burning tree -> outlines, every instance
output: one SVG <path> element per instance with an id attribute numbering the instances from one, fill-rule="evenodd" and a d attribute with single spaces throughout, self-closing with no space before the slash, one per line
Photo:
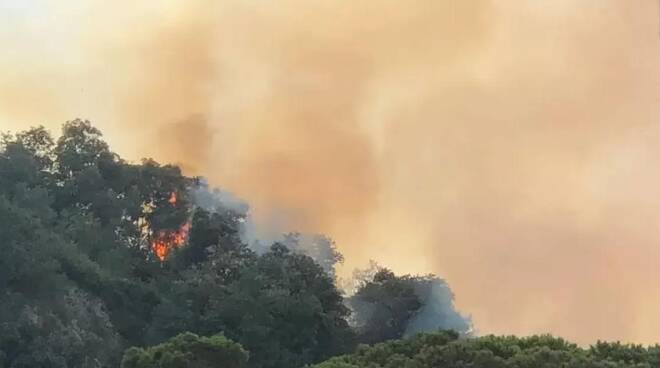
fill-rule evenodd
<path id="1" fill-rule="evenodd" d="M 166 203 L 160 206 L 154 206 L 150 213 L 151 221 L 147 221 L 146 231 L 150 246 L 153 253 L 162 263 L 171 251 L 186 244 L 188 238 L 190 227 L 190 222 L 188 216 L 188 207 L 179 202 L 179 196 L 176 191 L 172 191 L 169 196 Z M 180 218 L 185 215 L 183 222 Z"/>
<path id="2" fill-rule="evenodd" d="M 160 261 L 164 261 L 168 254 L 174 249 L 182 246 L 187 242 L 190 226 L 190 221 L 184 223 L 175 229 L 162 229 L 157 231 L 152 234 L 151 248 Z M 172 192 L 168 201 L 171 206 L 176 208 L 178 200 L 176 192 Z"/>
<path id="3" fill-rule="evenodd" d="M 161 262 L 165 260 L 172 250 L 181 247 L 187 243 L 191 222 L 191 202 L 189 198 L 189 188 L 195 185 L 196 179 L 188 178 L 182 176 L 178 167 L 166 165 L 162 166 L 151 160 L 145 160 L 141 166 L 140 180 L 143 189 L 140 194 L 142 202 L 141 211 L 141 216 L 137 219 L 136 224 L 141 235 L 140 248 L 147 250 Z"/>

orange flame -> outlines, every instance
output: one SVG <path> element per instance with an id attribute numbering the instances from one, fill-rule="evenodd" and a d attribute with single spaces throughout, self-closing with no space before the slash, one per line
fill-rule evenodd
<path id="1" fill-rule="evenodd" d="M 185 245 L 187 240 L 190 227 L 190 223 L 185 223 L 177 230 L 162 230 L 157 232 L 152 243 L 152 249 L 161 262 L 164 261 L 168 254 L 174 249 Z"/>
<path id="2" fill-rule="evenodd" d="M 160 260 L 162 262 L 166 258 L 168 251 L 168 247 L 166 243 L 166 242 L 159 240 L 154 240 L 152 244 L 152 248 L 155 254 Z"/>
<path id="3" fill-rule="evenodd" d="M 151 246 L 154 253 L 162 263 L 173 248 L 174 249 L 183 246 L 187 240 L 190 227 L 190 223 L 186 223 L 176 230 L 161 230 L 155 233 Z M 168 201 L 172 206 L 175 206 L 177 202 L 177 196 L 176 192 L 172 192 Z"/>

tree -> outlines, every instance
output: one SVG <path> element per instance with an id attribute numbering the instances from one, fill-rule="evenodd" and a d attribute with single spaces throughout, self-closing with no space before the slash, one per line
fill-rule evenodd
<path id="1" fill-rule="evenodd" d="M 353 321 L 358 331 L 360 342 L 371 344 L 413 335 L 420 332 L 433 331 L 452 329 L 462 334 L 471 334 L 471 323 L 469 319 L 459 314 L 456 310 L 453 303 L 453 294 L 445 281 L 433 275 L 423 276 L 397 276 L 390 270 L 379 266 L 374 263 L 371 267 L 371 271 L 363 272 L 363 277 L 359 280 L 356 293 L 348 299 L 348 304 L 353 311 Z"/>
<path id="2" fill-rule="evenodd" d="M 191 224 L 191 229 L 187 245 L 177 250 L 173 256 L 172 261 L 178 269 L 183 269 L 200 264 L 207 260 L 212 253 L 219 255 L 231 255 L 231 258 L 242 259 L 249 253 L 248 246 L 241 241 L 241 224 L 245 218 L 245 214 L 229 209 L 224 209 L 220 211 L 210 212 L 202 208 L 197 208 L 194 213 Z M 226 256 L 223 262 L 216 257 L 215 271 L 223 267 L 217 264 L 218 260 L 229 267 Z M 236 272 L 236 270 L 225 269 L 225 272 Z M 228 273 L 227 277 L 231 277 Z"/>
<path id="3" fill-rule="evenodd" d="M 355 320 L 358 327 L 360 342 L 370 344 L 403 337 L 409 321 L 422 306 L 422 302 L 417 294 L 409 276 L 398 277 L 390 270 L 382 268 L 374 275 L 372 280 L 362 285 L 354 296 L 350 299 L 349 304 L 355 312 Z"/>
<path id="4" fill-rule="evenodd" d="M 62 179 L 69 178 L 82 171 L 87 167 L 99 165 L 103 161 L 115 162 L 116 156 L 110 152 L 109 147 L 106 142 L 102 140 L 102 134 L 97 128 L 93 127 L 89 121 L 77 119 L 64 124 L 61 137 L 58 140 L 54 151 L 57 161 L 59 173 Z"/>
<path id="5" fill-rule="evenodd" d="M 30 346 L 39 346 L 32 339 L 37 337 L 56 346 L 51 334 L 53 326 L 60 326 L 63 333 L 77 330 L 69 325 L 76 314 L 67 311 L 67 295 L 75 295 L 86 302 L 78 305 L 101 305 L 99 318 L 108 318 L 113 336 L 119 334 L 118 343 L 144 343 L 144 335 L 151 322 L 153 309 L 161 302 L 151 283 L 154 279 L 167 277 L 167 270 L 153 254 L 150 242 L 156 226 L 160 230 L 179 227 L 188 220 L 190 205 L 186 190 L 193 180 L 183 176 L 178 168 L 149 161 L 136 165 L 127 163 L 112 152 L 102 138 L 102 134 L 87 121 L 75 120 L 65 124 L 60 138 L 55 142 L 47 131 L 41 127 L 12 135 L 4 134 L 0 146 L 0 243 L 0 300 L 5 301 L 6 328 L 35 331 L 20 338 L 5 341 L 0 356 L 16 365 L 17 357 Z M 39 320 L 50 325 L 51 329 L 34 328 L 27 322 Z M 108 336 L 112 334 L 91 329 L 76 334 L 82 336 L 86 333 Z M 104 352 L 116 354 L 109 337 Z M 70 347 L 95 351 L 88 346 L 71 343 Z M 61 363 L 76 366 L 69 358 L 61 358 Z M 173 193 L 179 193 L 177 204 L 170 201 Z M 105 366 L 103 354 L 97 354 Z"/>
<path id="6" fill-rule="evenodd" d="M 133 347 L 127 350 L 121 362 L 121 368 L 240 368 L 245 367 L 248 359 L 248 353 L 238 344 L 220 335 L 216 335 L 209 337 L 203 337 L 190 333 L 183 333 L 164 343 L 144 349 Z"/>
<path id="7" fill-rule="evenodd" d="M 0 340 L 0 366 L 15 367 L 47 366 L 52 367 L 96 367 L 112 365 L 119 347 L 119 340 L 102 303 L 97 299 L 81 290 L 62 271 L 61 257 L 72 252 L 75 248 L 42 223 L 40 217 L 35 215 L 28 209 L 20 208 L 0 196 L 0 255 Z"/>
<path id="8" fill-rule="evenodd" d="M 308 256 L 291 252 L 288 248 L 277 243 L 267 252 L 259 256 L 249 250 L 241 243 L 226 244 L 220 239 L 219 244 L 212 246 L 207 260 L 181 273 L 182 279 L 171 285 L 168 300 L 158 308 L 157 317 L 152 327 L 155 336 L 165 336 L 184 329 L 204 335 L 222 332 L 228 337 L 240 343 L 251 352 L 250 367 L 262 368 L 297 367 L 320 361 L 334 355 L 351 351 L 354 346 L 354 335 L 347 321 L 349 311 L 343 304 L 343 299 L 329 275 Z"/>
<path id="9" fill-rule="evenodd" d="M 330 238 L 322 234 L 306 235 L 305 235 L 296 232 L 285 234 L 282 244 L 286 245 L 291 250 L 311 257 L 317 263 L 334 279 L 336 276 L 336 266 L 344 261 L 343 255 L 337 249 L 335 242 Z"/>
<path id="10" fill-rule="evenodd" d="M 434 275 L 429 275 L 425 276 L 418 276 L 411 279 L 415 289 L 415 293 L 419 298 L 422 305 L 408 322 L 404 333 L 404 337 L 408 337 L 421 332 L 433 332 L 441 330 L 452 330 L 457 332 L 463 336 L 470 336 L 472 333 L 472 322 L 470 318 L 459 313 L 456 309 L 454 303 L 454 295 L 448 284 L 442 279 Z"/>
<path id="11" fill-rule="evenodd" d="M 545 335 L 522 338 L 511 336 L 489 336 L 460 339 L 458 334 L 450 330 L 431 334 L 423 333 L 404 340 L 395 340 L 370 346 L 362 346 L 353 354 L 333 358 L 313 368 L 393 368 L 397 367 L 416 368 L 450 367 L 455 368 L 553 368 L 559 367 L 574 368 L 649 368 L 657 366 L 657 346 L 647 348 L 631 345 L 601 343 L 588 349 L 581 348 L 560 338 Z"/>
<path id="12" fill-rule="evenodd" d="M 253 355 L 250 365 L 254 367 L 294 367 L 320 361 L 334 355 L 351 351 L 354 345 L 354 336 L 347 322 L 350 311 L 344 306 L 342 297 L 328 274 L 308 256 L 292 253 L 286 246 L 275 243 L 271 250 L 258 258 L 255 263 L 241 272 L 241 276 L 226 288 L 211 296 L 207 326 L 215 326 L 250 350 Z"/>

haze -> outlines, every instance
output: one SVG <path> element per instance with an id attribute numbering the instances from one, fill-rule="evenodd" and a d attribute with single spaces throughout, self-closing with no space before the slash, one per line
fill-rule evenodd
<path id="1" fill-rule="evenodd" d="M 586 344 L 600 339 L 660 342 L 660 83 L 660 9 L 656 0 L 462 1 L 409 0 L 269 1 L 250 0 L 133 2 L 0 0 L 0 130 L 17 130 L 41 124 L 53 129 L 76 117 L 91 119 L 118 153 L 134 161 L 144 156 L 180 164 L 187 174 L 207 176 L 211 182 L 251 202 L 253 213 L 264 229 L 295 229 L 332 235 L 346 257 L 345 274 L 373 259 L 400 272 L 435 273 L 447 279 L 455 293 L 459 310 L 472 315 L 478 333 L 530 334 L 548 331 Z"/>

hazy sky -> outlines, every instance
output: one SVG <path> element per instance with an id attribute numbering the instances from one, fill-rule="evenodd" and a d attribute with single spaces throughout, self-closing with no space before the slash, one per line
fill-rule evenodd
<path id="1" fill-rule="evenodd" d="M 181 164 L 188 174 L 205 174 L 214 183 L 248 200 L 262 226 L 324 232 L 336 239 L 347 260 L 347 271 L 373 258 L 399 272 L 436 273 L 450 281 L 461 310 L 472 315 L 479 333 L 556 333 L 583 343 L 603 339 L 660 342 L 660 4 L 655 0 L 456 1 L 444 0 L 281 0 L 167 1 L 149 2 L 84 0 L 56 1 L 0 0 L 0 130 L 17 130 L 42 123 L 56 132 L 60 124 L 76 117 L 92 119 L 118 153 L 130 159 L 148 156 Z"/>

